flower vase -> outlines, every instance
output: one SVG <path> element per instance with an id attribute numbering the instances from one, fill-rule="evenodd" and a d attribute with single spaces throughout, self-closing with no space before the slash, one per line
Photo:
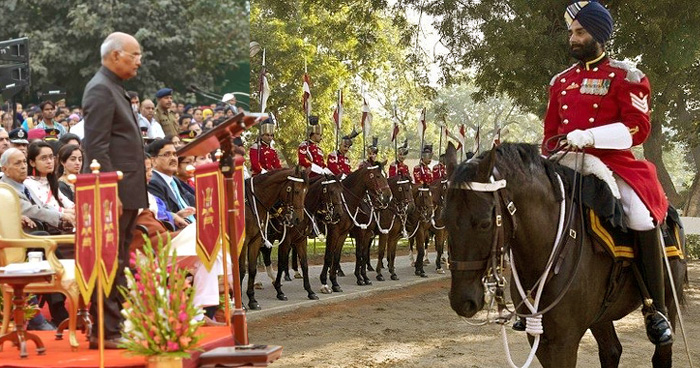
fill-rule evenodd
<path id="1" fill-rule="evenodd" d="M 165 355 L 154 355 L 146 357 L 146 368 L 182 368 L 183 366 L 182 357 L 176 357 Z"/>

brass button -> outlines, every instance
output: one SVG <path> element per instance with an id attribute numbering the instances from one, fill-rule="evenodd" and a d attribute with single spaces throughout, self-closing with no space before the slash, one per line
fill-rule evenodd
<path id="1" fill-rule="evenodd" d="M 596 120 L 592 117 L 590 119 L 589 117 L 589 122 L 592 123 Z"/>
<path id="2" fill-rule="evenodd" d="M 610 79 L 611 78 L 615 77 L 615 73 L 613 72 L 609 74 Z"/>
<path id="3" fill-rule="evenodd" d="M 563 104 L 562 109 L 567 110 L 568 109 L 568 105 L 564 105 Z"/>
<path id="4" fill-rule="evenodd" d="M 561 94 L 562 95 L 566 95 L 567 92 L 566 91 L 562 91 Z"/>
<path id="5" fill-rule="evenodd" d="M 596 109 L 600 106 L 596 103 L 594 103 L 593 106 L 594 109 Z"/>
<path id="6" fill-rule="evenodd" d="M 566 81 L 565 77 L 564 79 L 563 77 L 560 81 L 561 83 L 565 83 Z"/>
<path id="7" fill-rule="evenodd" d="M 595 72 L 599 71 L 598 70 L 598 67 L 596 67 L 592 70 Z"/>
<path id="8" fill-rule="evenodd" d="M 576 72 L 579 73 L 582 71 L 580 69 L 576 69 Z"/>
<path id="9" fill-rule="evenodd" d="M 568 119 L 564 119 L 562 122 L 564 123 L 562 124 L 568 124 L 569 122 L 569 120 Z"/>

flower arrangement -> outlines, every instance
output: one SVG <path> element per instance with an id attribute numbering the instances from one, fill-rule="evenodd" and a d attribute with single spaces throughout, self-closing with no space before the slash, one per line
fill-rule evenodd
<path id="1" fill-rule="evenodd" d="M 166 242 L 159 240 L 155 250 L 149 239 L 145 238 L 143 252 L 137 251 L 131 254 L 130 265 L 131 269 L 125 268 L 127 287 L 119 287 L 120 291 L 125 300 L 122 312 L 125 319 L 122 335 L 126 341 L 122 346 L 134 354 L 147 356 L 160 355 L 185 358 L 189 357 L 188 351 L 194 350 L 202 334 L 196 334 L 197 329 L 204 323 L 195 321 L 194 317 L 203 312 L 194 306 L 192 300 L 194 290 L 187 279 L 187 271 L 176 267 L 176 253 L 171 251 L 171 244 L 169 236 Z"/>

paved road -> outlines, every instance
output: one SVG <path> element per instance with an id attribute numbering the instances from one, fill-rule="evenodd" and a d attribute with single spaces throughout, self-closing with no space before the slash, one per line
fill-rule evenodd
<path id="1" fill-rule="evenodd" d="M 290 282 L 283 282 L 282 289 L 289 300 L 280 302 L 276 297 L 276 292 L 267 274 L 259 270 L 256 279 L 262 281 L 264 286 L 264 290 L 256 290 L 256 298 L 260 305 L 261 310 L 247 310 L 247 320 L 252 321 L 271 315 L 307 307 L 333 303 L 345 300 L 365 297 L 388 290 L 392 290 L 449 277 L 449 270 L 444 274 L 436 274 L 434 262 L 435 253 L 430 251 L 431 264 L 424 266 L 428 277 L 424 278 L 414 275 L 414 268 L 410 266 L 409 256 L 398 256 L 396 260 L 396 272 L 400 279 L 395 281 L 389 279 L 387 270 L 382 271 L 387 281 L 376 281 L 376 272 L 369 272 L 368 276 L 372 279 L 372 285 L 360 286 L 356 285 L 356 279 L 353 274 L 354 268 L 354 262 L 344 262 L 341 266 L 345 273 L 346 277 L 339 277 L 338 281 L 344 292 L 325 294 L 320 293 L 321 284 L 319 278 L 321 266 L 310 266 L 311 286 L 313 291 L 317 293 L 319 300 L 309 300 L 306 292 L 303 288 L 303 280 L 295 279 Z M 243 304 L 248 305 L 248 299 L 246 295 L 247 281 L 247 276 L 243 284 Z M 372 259 L 372 265 L 376 265 L 376 259 Z"/>

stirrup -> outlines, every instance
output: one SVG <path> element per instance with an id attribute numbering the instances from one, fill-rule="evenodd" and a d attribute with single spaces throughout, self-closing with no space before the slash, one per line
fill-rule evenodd
<path id="1" fill-rule="evenodd" d="M 670 322 L 665 315 L 658 311 L 653 312 L 645 315 L 645 322 L 647 335 L 649 339 L 653 344 L 662 346 L 670 344 L 673 342 L 673 335 Z"/>

